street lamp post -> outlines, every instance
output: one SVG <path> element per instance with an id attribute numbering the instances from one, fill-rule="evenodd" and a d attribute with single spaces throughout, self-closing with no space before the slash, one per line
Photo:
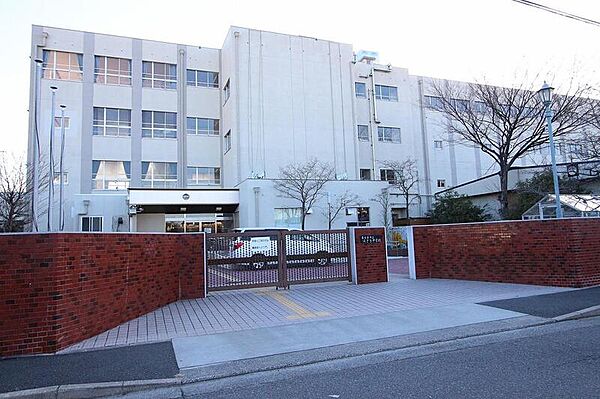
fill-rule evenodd
<path id="1" fill-rule="evenodd" d="M 545 107 L 545 117 L 546 117 L 551 155 L 551 156 L 554 190 L 556 206 L 556 218 L 562 218 L 563 214 L 560 199 L 560 192 L 556 161 L 556 155 L 552 127 L 552 122 L 553 112 L 551 108 L 552 99 L 552 95 L 554 88 L 550 86 L 545 82 L 538 92 L 540 99 Z"/>
<path id="2" fill-rule="evenodd" d="M 61 146 L 59 164 L 59 227 L 59 231 L 64 231 L 64 219 L 63 196 L 64 174 L 63 163 L 65 144 L 65 111 L 66 105 L 62 104 L 60 105 L 61 111 Z"/>
<path id="3" fill-rule="evenodd" d="M 55 99 L 57 87 L 55 86 L 50 86 L 51 92 L 51 122 L 50 126 L 49 149 L 49 160 L 48 193 L 48 218 L 47 229 L 49 232 L 52 231 L 52 225 L 53 223 L 52 218 L 53 196 L 54 165 L 53 152 L 54 121 L 55 117 Z"/>

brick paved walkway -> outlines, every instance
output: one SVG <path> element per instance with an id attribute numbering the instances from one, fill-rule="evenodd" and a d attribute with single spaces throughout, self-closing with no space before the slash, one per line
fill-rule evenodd
<path id="1" fill-rule="evenodd" d="M 472 303 L 557 292 L 565 289 L 548 287 L 450 280 L 413 280 L 400 278 L 388 283 L 357 286 L 342 282 L 316 285 L 294 286 L 289 290 L 276 290 L 272 288 L 212 293 L 205 299 L 179 301 L 166 306 L 68 348 L 64 352 L 88 349 L 166 340 L 177 337 L 195 336 L 215 333 L 281 325 L 332 318 L 340 318 L 412 309 Z"/>

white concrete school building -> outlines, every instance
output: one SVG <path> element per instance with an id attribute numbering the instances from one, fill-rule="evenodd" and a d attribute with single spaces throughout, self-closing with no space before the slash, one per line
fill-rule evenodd
<path id="1" fill-rule="evenodd" d="M 42 162 L 49 161 L 51 134 L 54 165 L 59 164 L 61 137 L 64 125 L 63 190 L 62 213 L 59 204 L 60 169 L 55 166 L 50 216 L 50 230 L 83 231 L 225 231 L 235 227 L 300 226 L 299 203 L 279 196 L 272 186 L 281 167 L 315 158 L 335 166 L 335 180 L 326 184 L 324 196 L 307 217 L 307 229 L 327 228 L 326 201 L 347 190 L 359 195 L 359 205 L 346 210 L 333 224 L 337 229 L 351 225 L 382 225 L 381 207 L 371 199 L 389 185 L 381 161 L 415 159 L 418 163 L 420 183 L 415 193 L 421 198 L 410 205 L 410 216 L 422 216 L 429 210 L 434 193 L 493 172 L 493 163 L 478 149 L 449 143 L 438 113 L 427 108 L 429 78 L 410 75 L 407 69 L 377 63 L 371 53 L 355 52 L 351 44 L 231 26 L 221 49 L 203 47 L 201 42 L 185 45 L 33 25 L 32 34 L 29 145 L 29 162 L 41 155 Z M 400 196 L 391 195 L 391 219 L 403 218 L 407 207 Z M 36 208 L 48 209 L 49 192 L 39 192 Z M 48 213 L 38 212 L 38 229 L 48 230 Z M 533 162 L 527 155 L 521 165 Z M 62 120 L 60 104 L 65 106 Z"/>

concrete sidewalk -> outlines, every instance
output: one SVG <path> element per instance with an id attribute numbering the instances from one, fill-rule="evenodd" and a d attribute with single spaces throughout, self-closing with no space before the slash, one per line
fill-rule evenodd
<path id="1" fill-rule="evenodd" d="M 85 349 L 102 348 L 161 341 L 177 338 L 201 336 L 238 331 L 305 323 L 314 321 L 354 317 L 409 310 L 475 303 L 567 291 L 562 288 L 452 280 L 413 280 L 393 277 L 389 283 L 362 285 L 354 285 L 343 282 L 337 283 L 292 286 L 290 290 L 261 289 L 212 293 L 205 299 L 178 301 L 68 348 L 63 352 L 71 352 Z"/>

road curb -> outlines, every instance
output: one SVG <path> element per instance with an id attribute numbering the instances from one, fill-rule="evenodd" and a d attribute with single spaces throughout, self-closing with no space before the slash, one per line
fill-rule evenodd
<path id="1" fill-rule="evenodd" d="M 178 386 L 182 384 L 182 378 L 175 378 L 144 380 L 140 380 L 109 382 L 78 384 L 69 384 L 31 389 L 10 392 L 4 393 L 0 393 L 0 399 L 80 399 L 97 398 L 111 396 L 119 396 L 140 391 Z"/>
<path id="2" fill-rule="evenodd" d="M 467 325 L 373 340 L 356 342 L 326 347 L 239 360 L 181 369 L 183 377 L 183 386 L 194 383 L 212 381 L 287 368 L 291 368 L 368 355 L 391 351 L 407 349 L 462 339 L 482 336 L 540 326 L 555 323 L 555 320 L 531 316 L 513 318 Z"/>
<path id="3" fill-rule="evenodd" d="M 552 320 L 559 322 L 561 321 L 572 320 L 581 318 L 597 316 L 600 315 L 600 305 L 596 305 L 590 307 L 573 312 L 552 318 Z"/>

